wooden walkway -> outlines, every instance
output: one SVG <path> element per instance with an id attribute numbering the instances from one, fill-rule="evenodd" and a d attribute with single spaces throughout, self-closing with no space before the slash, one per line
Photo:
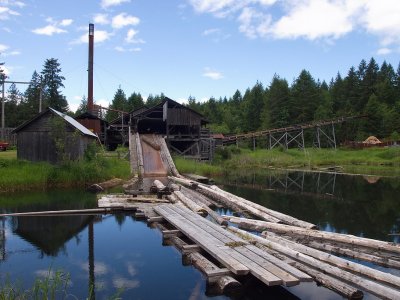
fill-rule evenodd
<path id="1" fill-rule="evenodd" d="M 205 251 L 226 268 L 236 275 L 242 275 L 251 274 L 269 286 L 278 285 L 292 286 L 298 284 L 303 281 L 313 281 L 311 277 L 286 263 L 265 252 L 234 234 L 189 210 L 181 205 L 165 204 L 153 208 L 156 212 L 173 225 L 181 232 L 195 242 Z"/>

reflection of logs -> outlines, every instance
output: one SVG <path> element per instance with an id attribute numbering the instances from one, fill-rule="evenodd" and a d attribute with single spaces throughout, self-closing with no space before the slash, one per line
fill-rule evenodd
<path id="1" fill-rule="evenodd" d="M 242 285 L 236 280 L 230 276 L 230 271 L 225 268 L 221 269 L 198 252 L 194 252 L 183 255 L 183 261 L 185 265 L 190 264 L 194 265 L 195 267 L 207 276 L 209 282 L 215 283 L 219 290 L 220 295 L 221 294 L 230 290 L 239 288 Z M 189 245 L 184 241 L 178 237 L 172 237 L 170 240 L 178 249 L 184 252 L 185 249 L 194 245 Z"/>

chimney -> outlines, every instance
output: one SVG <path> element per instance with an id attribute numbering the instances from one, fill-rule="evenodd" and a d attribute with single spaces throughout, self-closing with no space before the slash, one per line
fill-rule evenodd
<path id="1" fill-rule="evenodd" d="M 87 108 L 88 112 L 93 113 L 94 106 L 93 101 L 93 68 L 94 48 L 94 24 L 89 24 L 89 47 L 88 68 L 88 91 Z"/>

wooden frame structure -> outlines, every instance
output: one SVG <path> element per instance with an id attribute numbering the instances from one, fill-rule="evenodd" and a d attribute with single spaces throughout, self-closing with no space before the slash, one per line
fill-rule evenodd
<path id="1" fill-rule="evenodd" d="M 305 137 L 304 130 L 315 129 L 315 136 L 313 144 L 315 147 L 320 148 L 324 145 L 328 147 L 336 148 L 337 145 L 335 131 L 335 125 L 343 123 L 353 119 L 366 117 L 364 116 L 350 116 L 348 117 L 343 117 L 327 120 L 323 120 L 316 122 L 292 125 L 287 127 L 279 128 L 230 136 L 226 136 L 223 141 L 223 145 L 228 145 L 234 143 L 238 144 L 239 140 L 245 140 L 252 139 L 253 149 L 255 149 L 257 138 L 266 138 L 267 142 L 267 148 L 272 149 L 277 146 L 281 146 L 286 149 L 290 147 L 296 146 L 301 149 L 305 149 Z M 331 126 L 331 131 L 328 130 Z"/>

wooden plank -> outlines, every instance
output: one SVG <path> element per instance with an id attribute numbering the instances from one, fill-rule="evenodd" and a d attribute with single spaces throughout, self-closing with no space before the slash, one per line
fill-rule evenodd
<path id="1" fill-rule="evenodd" d="M 309 282 L 313 281 L 312 277 L 285 262 L 279 259 L 257 247 L 253 245 L 249 245 L 244 247 L 262 257 L 268 261 L 279 267 L 280 269 L 284 270 L 288 273 L 299 279 L 300 281 L 305 282 Z"/>
<path id="2" fill-rule="evenodd" d="M 249 269 L 228 254 L 220 250 L 215 244 L 218 240 L 205 234 L 199 234 L 199 230 L 189 225 L 185 224 L 182 218 L 169 208 L 168 205 L 163 205 L 155 208 L 156 212 L 163 216 L 167 220 L 172 224 L 178 228 L 186 235 L 202 247 L 203 249 L 220 262 L 236 275 L 245 275 L 249 273 Z"/>
<path id="3" fill-rule="evenodd" d="M 245 264 L 255 275 L 258 278 L 269 285 L 276 285 L 277 276 L 287 286 L 291 286 L 299 284 L 300 280 L 267 260 L 263 257 L 252 251 L 242 247 L 234 247 L 232 248 L 239 253 L 233 255 Z M 249 243 L 220 227 L 180 207 L 179 206 L 170 207 L 185 217 L 201 226 L 205 230 L 225 243 L 225 244 L 230 243 L 241 245 L 247 245 Z M 312 279 L 308 276 L 302 273 L 302 276 Z M 265 272 L 261 271 L 260 268 L 264 269 Z M 301 273 L 299 270 L 298 273 Z"/>
<path id="4" fill-rule="evenodd" d="M 265 283 L 265 284 L 269 286 L 280 285 L 283 283 L 282 279 L 281 279 L 265 269 L 252 260 L 242 255 L 233 248 L 231 248 L 227 246 L 222 246 L 224 247 L 218 247 L 224 252 L 228 253 L 234 258 L 241 262 L 250 269 L 250 273 L 258 279 Z"/>
<path id="5" fill-rule="evenodd" d="M 283 284 L 286 286 L 292 286 L 300 284 L 300 280 L 284 270 L 273 264 L 259 255 L 252 251 L 248 248 L 244 247 L 237 247 L 234 249 L 244 256 L 250 259 L 256 263 L 260 266 L 279 278 L 282 279 Z"/>
<path id="6" fill-rule="evenodd" d="M 172 210 L 173 209 L 187 218 L 188 218 L 192 221 L 197 225 L 202 224 L 204 229 L 209 231 L 212 232 L 218 233 L 218 236 L 221 236 L 221 240 L 222 239 L 228 242 L 242 242 L 246 244 L 248 243 L 236 235 L 224 229 L 220 226 L 211 222 L 206 219 L 201 217 L 186 209 L 180 206 L 171 206 Z M 230 238 L 230 241 L 227 241 L 226 238 Z"/>
<path id="7" fill-rule="evenodd" d="M 183 255 L 184 254 L 196 252 L 198 252 L 202 249 L 197 245 L 184 245 L 181 250 L 182 250 Z"/>
<path id="8" fill-rule="evenodd" d="M 199 216 L 198 216 L 185 208 L 177 206 L 171 206 L 169 207 L 175 211 L 175 212 L 179 214 L 184 218 L 191 222 L 194 226 L 198 226 L 199 227 L 206 232 L 210 234 L 219 240 L 223 243 L 239 242 L 243 242 L 243 240 L 234 235 L 234 239 L 231 238 L 225 235 L 225 233 L 221 231 L 223 229 L 217 225 L 214 224 L 217 227 L 212 226 L 213 224 L 213 223 Z"/>

